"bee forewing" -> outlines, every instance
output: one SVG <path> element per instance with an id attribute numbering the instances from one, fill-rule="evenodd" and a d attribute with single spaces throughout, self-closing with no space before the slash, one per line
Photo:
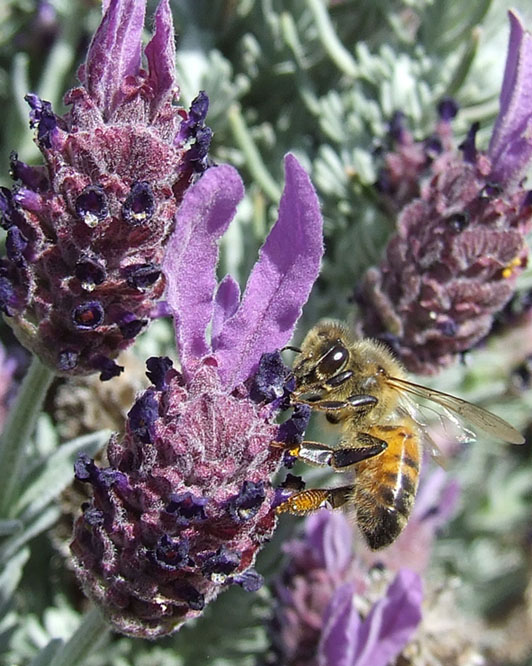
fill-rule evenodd
<path id="1" fill-rule="evenodd" d="M 502 418 L 484 409 L 457 397 L 398 378 L 389 377 L 387 381 L 389 385 L 399 390 L 406 391 L 416 396 L 433 402 L 455 413 L 466 421 L 492 436 L 513 444 L 523 444 L 525 440 L 521 433 Z"/>

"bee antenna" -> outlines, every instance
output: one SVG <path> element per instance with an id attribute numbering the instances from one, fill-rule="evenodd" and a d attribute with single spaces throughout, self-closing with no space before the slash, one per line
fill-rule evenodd
<path id="1" fill-rule="evenodd" d="M 293 351 L 297 353 L 302 353 L 302 350 L 299 348 L 291 345 L 287 345 L 280 349 L 281 352 L 288 350 Z"/>

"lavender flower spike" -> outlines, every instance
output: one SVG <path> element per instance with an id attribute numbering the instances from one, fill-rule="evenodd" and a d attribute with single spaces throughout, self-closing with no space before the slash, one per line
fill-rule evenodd
<path id="1" fill-rule="evenodd" d="M 67 92 L 64 102 L 72 108 L 64 117 L 57 116 L 49 103 L 30 93 L 26 98 L 30 106 L 30 125 L 36 129 L 36 141 L 45 161 L 43 167 L 27 166 L 13 153 L 10 172 L 17 183 L 12 190 L 0 190 L 0 210 L 7 233 L 7 257 L 0 262 L 0 305 L 21 342 L 61 375 L 86 374 L 99 371 L 103 380 L 121 372 L 113 360 L 149 323 L 165 285 L 161 269 L 165 244 L 174 228 L 175 213 L 188 186 L 204 171 L 211 133 L 204 125 L 209 100 L 200 92 L 188 112 L 176 105 L 178 89 L 174 76 L 175 51 L 172 18 L 168 0 L 161 0 L 154 17 L 155 33 L 143 52 L 141 43 L 146 0 L 110 0 L 103 5 L 105 13 L 89 47 L 87 57 L 78 72 L 81 85 Z M 148 68 L 143 69 L 143 54 Z"/>
<path id="2" fill-rule="evenodd" d="M 84 455 L 76 466 L 76 477 L 92 486 L 94 496 L 75 525 L 72 547 L 77 573 L 87 593 L 99 603 L 115 629 L 132 636 L 154 638 L 176 631 L 182 623 L 194 617 L 230 583 L 253 592 L 263 580 L 252 568 L 259 548 L 272 535 L 276 522 L 272 477 L 279 466 L 283 450 L 269 445 L 280 438 L 280 428 L 275 422 L 289 371 L 274 350 L 288 339 L 318 271 L 322 253 L 321 222 L 317 197 L 303 169 L 291 155 L 286 158 L 286 184 L 279 218 L 252 273 L 246 292 L 254 295 L 239 303 L 236 283 L 228 277 L 216 285 L 217 241 L 229 224 L 244 190 L 237 172 L 229 166 L 212 167 L 187 192 L 177 215 L 177 224 L 164 262 L 168 303 L 173 310 L 181 372 L 174 369 L 169 359 L 148 359 L 149 377 L 154 385 L 138 397 L 128 415 L 124 439 L 112 438 L 108 447 L 109 469 L 100 469 Z M 241 328 L 234 332 L 235 347 L 231 356 L 227 347 L 214 343 L 228 333 L 233 318 L 239 318 Z M 271 243 L 281 233 L 290 239 L 291 253 Z M 302 276 L 294 285 L 291 279 L 302 258 L 307 264 Z M 257 334 L 257 322 L 249 313 L 250 302 L 265 334 Z M 262 282 L 264 302 L 252 291 Z M 212 341 L 207 341 L 206 332 L 212 319 Z M 259 363 L 263 354 L 277 362 Z M 278 258 L 277 270 L 271 270 L 270 260 Z M 284 214 L 288 202 L 292 218 Z"/>
<path id="3" fill-rule="evenodd" d="M 280 666 L 386 666 L 401 653 L 421 621 L 421 606 L 423 599 L 420 576 L 412 571 L 403 568 L 395 574 L 385 568 L 369 569 L 353 552 L 354 533 L 345 516 L 337 512 L 322 510 L 306 519 L 304 537 L 287 542 L 284 549 L 289 559 L 273 591 L 277 602 L 270 632 L 272 643 L 272 660 L 267 662 Z"/>
<path id="4" fill-rule="evenodd" d="M 500 97 L 500 110 L 490 142 L 488 153 L 492 163 L 492 176 L 494 180 L 503 182 L 518 181 L 532 158 L 532 83 L 532 34 L 524 29 L 520 19 L 516 13 L 509 11 L 510 29 L 510 37 L 504 79 Z"/>
<path id="5" fill-rule="evenodd" d="M 526 239 L 532 221 L 532 196 L 523 186 L 523 177 L 532 157 L 532 35 L 524 31 L 515 14 L 510 13 L 511 36 L 501 97 L 501 108 L 488 152 L 479 151 L 474 143 L 478 124 L 474 124 L 458 151 L 451 145 L 450 122 L 456 110 L 448 101 L 440 106 L 440 121 L 434 136 L 422 142 L 399 144 L 396 152 L 385 157 L 386 166 L 378 182 L 387 207 L 398 212 L 396 233 L 390 240 L 380 267 L 368 270 L 354 296 L 361 306 L 360 333 L 383 340 L 391 346 L 410 371 L 432 375 L 453 361 L 457 355 L 471 348 L 490 332 L 495 314 L 512 298 L 517 278 L 527 264 L 528 250 Z M 401 173 L 407 173 L 408 186 L 401 185 Z"/>

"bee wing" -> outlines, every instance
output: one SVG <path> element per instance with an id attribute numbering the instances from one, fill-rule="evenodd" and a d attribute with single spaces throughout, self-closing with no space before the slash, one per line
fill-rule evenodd
<path id="1" fill-rule="evenodd" d="M 440 405 L 490 435 L 512 444 L 523 444 L 525 440 L 521 433 L 503 419 L 488 411 L 465 400 L 403 379 L 389 377 L 386 382 L 391 386 L 399 390 L 405 391 L 420 398 L 426 399 Z"/>

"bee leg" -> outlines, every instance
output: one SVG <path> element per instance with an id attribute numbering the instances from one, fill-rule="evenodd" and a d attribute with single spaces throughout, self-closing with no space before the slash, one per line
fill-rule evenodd
<path id="1" fill-rule="evenodd" d="M 356 441 L 363 445 L 358 447 L 342 447 L 334 449 L 330 460 L 328 464 L 338 471 L 343 471 L 351 466 L 380 454 L 388 447 L 388 443 L 384 440 L 366 433 L 358 433 Z"/>
<path id="2" fill-rule="evenodd" d="M 364 445 L 356 447 L 333 448 L 319 442 L 309 441 L 303 441 L 302 443 L 291 448 L 287 448 L 289 454 L 311 465 L 321 467 L 329 466 L 337 470 L 341 471 L 345 468 L 362 461 L 380 454 L 388 447 L 385 441 L 373 436 L 362 433 L 356 439 Z M 286 447 L 283 443 L 273 442 L 274 446 L 279 444 L 282 449 Z"/>
<path id="3" fill-rule="evenodd" d="M 332 508 L 337 509 L 347 502 L 353 491 L 353 485 L 336 488 L 330 489 L 311 489 L 298 492 L 294 494 L 277 506 L 275 510 L 277 514 L 287 513 L 302 516 L 317 510 L 326 502 L 330 504 Z"/>
<path id="4" fill-rule="evenodd" d="M 357 394 L 350 396 L 344 400 L 329 400 L 323 399 L 324 392 L 315 392 L 298 397 L 294 399 L 294 403 L 299 403 L 306 404 L 321 411 L 333 411 L 342 410 L 348 408 L 353 408 L 358 411 L 368 411 L 378 403 L 378 399 L 375 396 L 363 394 Z"/>

